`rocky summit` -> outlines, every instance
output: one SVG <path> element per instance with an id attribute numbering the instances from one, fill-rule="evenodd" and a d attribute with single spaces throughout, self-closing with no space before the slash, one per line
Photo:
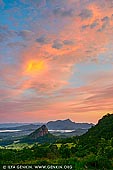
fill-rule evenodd
<path id="1" fill-rule="evenodd" d="M 48 134 L 49 134 L 48 129 L 45 125 L 42 125 L 42 126 L 30 134 L 29 137 L 33 139 L 38 139 L 36 138 L 42 137 Z"/>

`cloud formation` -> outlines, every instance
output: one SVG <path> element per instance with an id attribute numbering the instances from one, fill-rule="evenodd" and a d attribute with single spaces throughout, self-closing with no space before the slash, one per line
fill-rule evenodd
<path id="1" fill-rule="evenodd" d="M 99 117 L 109 111 L 112 111 L 112 97 L 111 93 L 112 89 L 112 71 L 111 66 L 113 63 L 112 33 L 113 35 L 113 11 L 112 13 L 113 4 L 111 0 L 103 0 L 99 1 L 95 0 L 85 0 L 84 2 L 80 0 L 61 0 L 63 1 L 55 0 L 41 0 L 37 1 L 33 0 L 22 0 L 13 2 L 14 3 L 0 1 L 2 5 L 2 9 L 0 14 L 2 18 L 0 28 L 0 44 L 1 42 L 0 52 L 0 117 L 2 122 L 7 121 L 34 121 L 39 118 L 41 121 L 49 119 L 53 119 L 66 118 L 67 115 L 74 120 L 83 121 L 81 117 L 83 116 L 84 121 L 91 121 L 96 122 Z M 92 66 L 95 62 L 95 70 L 97 65 L 104 65 L 104 70 L 98 70 L 94 75 Z M 85 69 L 84 71 L 79 65 L 81 63 L 89 63 L 88 67 L 86 71 L 86 75 L 84 76 Z M 110 68 L 106 67 L 109 62 Z M 20 119 L 23 114 L 24 120 Z M 96 115 L 91 117 L 91 114 Z M 85 76 L 90 75 L 89 77 Z"/>

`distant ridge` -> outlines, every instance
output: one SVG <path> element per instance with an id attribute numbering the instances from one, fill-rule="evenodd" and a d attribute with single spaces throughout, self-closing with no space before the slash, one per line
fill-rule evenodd
<path id="1" fill-rule="evenodd" d="M 45 124 L 49 130 L 69 130 L 84 129 L 88 129 L 92 127 L 93 126 L 95 125 L 91 123 L 78 123 L 74 122 L 69 119 L 64 119 L 66 120 L 62 120 L 50 121 L 46 124 Z M 19 123 L 15 124 L 17 123 L 14 124 L 10 123 L 12 124 L 8 123 L 10 124 L 0 124 L 0 130 L 8 130 L 6 129 L 12 130 L 16 130 L 14 129 L 24 131 L 30 131 L 32 132 L 43 125 L 44 124 L 40 123 L 35 124 L 37 123 L 27 124 L 17 124 Z"/>
<path id="2" fill-rule="evenodd" d="M 1 128 L 0 126 L 0 130 L 8 130 L 6 129 L 11 130 L 16 130 L 14 129 L 19 130 L 25 131 L 24 130 L 28 131 L 32 131 L 38 128 L 40 125 L 30 124 L 22 124 L 24 125 L 13 126 L 7 127 L 3 127 Z"/>
<path id="3" fill-rule="evenodd" d="M 95 125 L 91 123 L 77 123 L 73 122 L 69 119 L 65 119 L 67 120 L 61 120 L 51 121 L 46 124 L 48 128 L 48 129 L 61 130 L 69 130 L 84 129 L 88 129 L 92 127 L 93 126 Z"/>

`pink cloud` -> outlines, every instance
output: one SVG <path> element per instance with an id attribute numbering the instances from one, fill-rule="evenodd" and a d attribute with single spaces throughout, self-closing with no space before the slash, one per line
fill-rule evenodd
<path id="1" fill-rule="evenodd" d="M 49 118 L 49 116 L 54 119 L 59 117 L 63 119 L 68 115 L 75 120 L 80 120 L 82 114 L 85 121 L 85 115 L 87 116 L 86 120 L 95 122 L 98 117 L 108 111 L 112 111 L 113 96 L 112 93 L 112 73 L 104 72 L 106 73 L 97 73 L 84 78 L 87 82 L 87 84 L 78 88 L 74 87 L 70 88 L 69 80 L 73 73 L 73 69 L 78 63 L 90 61 L 93 62 L 98 62 L 98 58 L 100 54 L 107 54 L 110 45 L 112 41 L 113 28 L 113 17 L 111 5 L 112 5 L 111 1 L 104 1 L 104 4 L 98 1 L 84 1 L 84 2 L 72 0 L 66 1 L 59 2 L 62 8 L 56 8 L 57 1 L 52 2 L 51 12 L 48 8 L 44 8 L 41 13 L 42 19 L 39 24 L 36 20 L 30 23 L 31 30 L 29 31 L 25 29 L 20 32 L 19 36 L 23 37 L 25 45 L 19 52 L 15 53 L 16 64 L 4 64 L 3 62 L 0 75 L 3 82 L 2 87 L 0 91 L 2 104 L 1 105 L 0 112 L 4 120 L 5 115 L 13 115 L 6 118 L 10 121 L 12 116 L 14 120 L 23 121 L 19 115 L 23 114 L 24 119 L 35 121 L 39 119 L 45 121 L 45 116 Z M 43 71 L 33 74 L 26 72 L 27 63 L 31 60 L 40 60 L 45 62 L 46 67 Z M 35 4 L 40 7 L 45 7 L 46 3 L 45 1 Z M 90 116 L 91 114 L 95 113 L 95 118 Z M 76 3 L 76 11 L 73 7 Z M 35 92 L 31 95 L 30 90 Z M 14 46 L 9 49 L 13 51 Z M 27 3 L 25 0 L 23 3 Z M 19 35 L 15 33 L 17 37 Z M 35 10 L 34 4 L 33 7 Z M 74 73 L 75 77 L 76 73 Z"/>

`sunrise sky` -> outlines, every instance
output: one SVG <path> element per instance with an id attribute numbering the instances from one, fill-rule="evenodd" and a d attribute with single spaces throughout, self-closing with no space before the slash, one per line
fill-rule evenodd
<path id="1" fill-rule="evenodd" d="M 0 0 L 0 122 L 44 122 L 52 120 L 69 118 L 76 122 L 91 122 L 96 123 L 104 114 L 113 112 L 113 0 L 13 0 Z"/>

